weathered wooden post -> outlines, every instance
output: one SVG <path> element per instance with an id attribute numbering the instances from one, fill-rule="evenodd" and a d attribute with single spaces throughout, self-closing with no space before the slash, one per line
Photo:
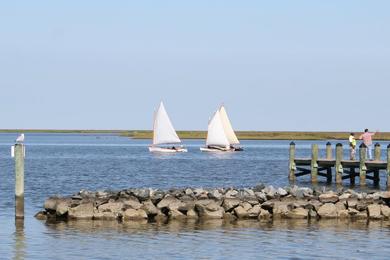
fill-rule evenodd
<path id="1" fill-rule="evenodd" d="M 336 146 L 336 153 L 335 170 L 335 180 L 336 184 L 342 184 L 342 176 L 343 170 L 341 162 L 342 162 L 343 158 L 343 147 L 341 143 L 337 143 Z"/>
<path id="2" fill-rule="evenodd" d="M 374 158 L 376 161 L 380 161 L 381 159 L 381 147 L 379 143 L 376 143 L 374 147 L 375 147 L 374 152 Z"/>
<path id="3" fill-rule="evenodd" d="M 380 161 L 381 159 L 381 145 L 378 143 L 376 143 L 374 147 L 374 160 L 376 161 Z M 374 172 L 374 185 L 379 185 L 379 180 L 380 182 L 379 175 L 379 169 L 375 169 Z"/>
<path id="4" fill-rule="evenodd" d="M 326 145 L 326 159 L 331 160 L 332 158 L 332 147 L 330 142 L 327 142 Z"/>
<path id="5" fill-rule="evenodd" d="M 19 219 L 24 218 L 24 149 L 25 149 L 23 144 L 18 143 L 14 145 L 15 161 L 15 218 Z"/>
<path id="6" fill-rule="evenodd" d="M 290 143 L 289 156 L 289 180 L 291 181 L 295 181 L 296 179 L 295 172 L 296 168 L 295 163 L 295 143 L 293 142 Z"/>
<path id="7" fill-rule="evenodd" d="M 326 145 L 326 158 L 327 160 L 331 160 L 333 156 L 332 155 L 332 147 L 330 142 L 327 142 Z M 332 179 L 332 167 L 327 167 L 326 172 L 327 170 L 327 182 L 330 183 L 331 183 Z"/>
<path id="8" fill-rule="evenodd" d="M 359 170 L 360 184 L 361 186 L 365 186 L 366 184 L 366 173 L 367 169 L 366 165 L 365 165 L 367 148 L 365 144 L 363 142 L 359 147 L 360 162 L 359 166 Z"/>
<path id="9" fill-rule="evenodd" d="M 387 147 L 387 187 L 389 190 L 390 186 L 390 143 Z"/>
<path id="10" fill-rule="evenodd" d="M 318 144 L 313 144 L 312 146 L 311 163 L 311 179 L 313 183 L 316 183 L 318 180 Z"/>

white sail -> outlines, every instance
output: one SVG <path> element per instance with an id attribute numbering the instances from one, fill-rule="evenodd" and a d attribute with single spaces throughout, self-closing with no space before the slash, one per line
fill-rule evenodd
<path id="1" fill-rule="evenodd" d="M 181 141 L 178 136 L 170 120 L 168 115 L 162 102 L 161 102 L 159 107 L 155 114 L 154 124 L 153 129 L 154 130 L 153 135 L 153 145 L 165 144 L 169 144 L 180 143 Z"/>
<path id="2" fill-rule="evenodd" d="M 206 145 L 211 146 L 222 146 L 224 147 L 229 146 L 229 142 L 224 130 L 223 124 L 221 118 L 220 112 L 221 111 L 217 110 L 214 115 L 212 119 L 210 121 L 208 127 L 208 133 L 206 143 Z"/>
<path id="3" fill-rule="evenodd" d="M 228 140 L 231 145 L 240 143 L 233 129 L 230 121 L 226 112 L 226 110 L 223 105 L 222 105 L 219 110 L 223 126 L 226 136 Z"/>

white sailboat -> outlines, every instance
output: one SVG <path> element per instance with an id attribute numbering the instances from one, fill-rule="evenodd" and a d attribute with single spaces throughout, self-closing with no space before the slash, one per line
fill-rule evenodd
<path id="1" fill-rule="evenodd" d="M 155 112 L 153 128 L 153 144 L 149 148 L 149 152 L 173 153 L 180 152 L 188 152 L 182 145 L 177 146 L 177 144 L 181 144 L 181 141 L 177 134 L 165 109 L 163 102 L 161 102 L 159 106 L 157 111 Z M 173 146 L 162 147 L 159 145 L 171 145 Z"/>
<path id="2" fill-rule="evenodd" d="M 201 151 L 212 152 L 220 151 L 225 152 L 240 151 L 244 150 L 242 148 L 233 146 L 240 144 L 240 143 L 233 129 L 229 119 L 227 115 L 226 110 L 223 105 L 214 113 L 212 118 L 209 122 L 208 128 L 208 132 L 206 142 L 206 147 L 201 147 L 200 149 Z"/>

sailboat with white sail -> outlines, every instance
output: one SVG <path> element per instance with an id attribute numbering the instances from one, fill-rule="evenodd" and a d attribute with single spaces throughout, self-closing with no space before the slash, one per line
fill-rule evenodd
<path id="1" fill-rule="evenodd" d="M 225 107 L 222 105 L 214 114 L 209 122 L 208 126 L 208 130 L 206 142 L 206 147 L 201 147 L 200 150 L 207 152 L 226 152 L 241 151 L 244 149 L 236 146 L 240 144 L 240 143 L 234 131 L 226 111 Z"/>
<path id="2" fill-rule="evenodd" d="M 166 111 L 163 102 L 161 102 L 154 116 L 153 131 L 153 144 L 149 148 L 149 152 L 171 153 L 182 152 L 187 152 L 187 150 L 181 145 L 181 141 L 176 132 Z M 166 145 L 166 147 L 162 147 L 161 145 Z"/>

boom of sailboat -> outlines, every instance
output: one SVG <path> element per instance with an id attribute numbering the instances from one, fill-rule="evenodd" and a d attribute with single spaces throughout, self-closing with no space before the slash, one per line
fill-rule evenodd
<path id="1" fill-rule="evenodd" d="M 206 142 L 206 146 L 199 149 L 203 152 L 228 152 L 241 151 L 244 149 L 238 146 L 240 143 L 234 131 L 224 105 L 221 105 L 217 111 L 213 115 L 208 124 L 208 129 Z M 158 108 L 154 113 L 153 130 L 153 140 L 152 145 L 148 147 L 150 152 L 165 153 L 187 152 L 187 149 L 183 145 L 174 128 L 163 103 L 161 101 Z"/>

